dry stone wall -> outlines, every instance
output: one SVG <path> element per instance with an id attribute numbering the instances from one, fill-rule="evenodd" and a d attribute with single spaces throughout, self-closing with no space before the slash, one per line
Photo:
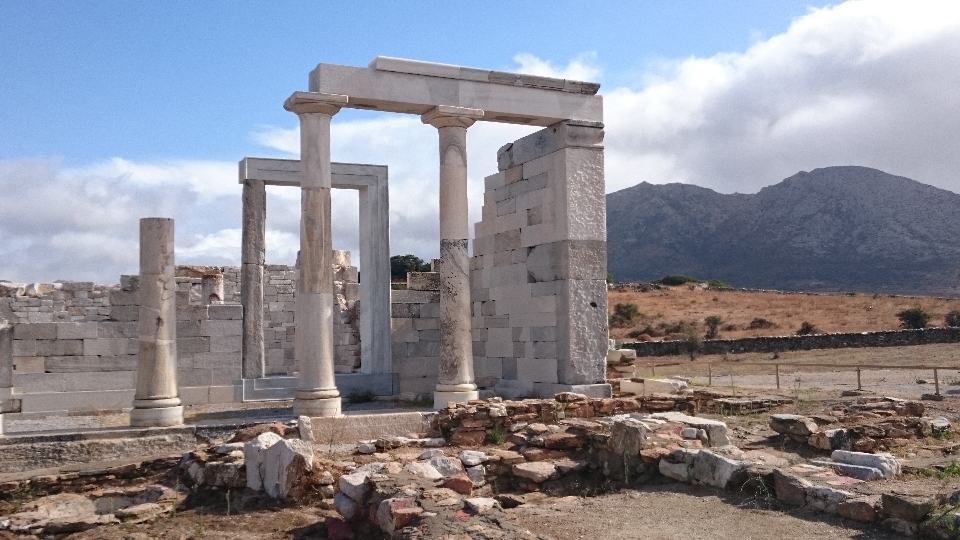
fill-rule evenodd
<path id="1" fill-rule="evenodd" d="M 726 340 L 705 340 L 699 350 L 701 354 L 743 353 L 752 352 L 780 352 L 798 350 L 874 347 L 899 346 L 941 343 L 960 343 L 960 327 L 949 327 L 855 333 L 819 334 L 799 336 L 779 336 L 746 338 Z M 681 341 L 664 341 L 662 342 L 641 342 L 624 344 L 623 347 L 635 350 L 638 357 L 665 356 L 687 354 Z"/>

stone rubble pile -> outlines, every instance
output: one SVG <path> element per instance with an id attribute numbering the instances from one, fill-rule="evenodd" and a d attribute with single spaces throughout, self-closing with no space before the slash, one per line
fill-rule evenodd
<path id="1" fill-rule="evenodd" d="M 16 513 L 0 519 L 0 530 L 51 537 L 79 532 L 112 523 L 134 523 L 148 521 L 167 513 L 177 504 L 180 498 L 174 490 L 160 485 L 149 485 L 145 488 L 121 489 L 96 489 L 85 494 L 63 493 L 43 497 L 27 503 Z"/>
<path id="2" fill-rule="evenodd" d="M 895 398 L 862 399 L 850 406 L 834 410 L 832 415 L 821 415 L 814 417 L 791 414 L 775 414 L 770 417 L 770 428 L 796 442 L 826 451 L 847 450 L 870 453 L 904 446 L 912 439 L 918 439 L 930 434 L 946 433 L 950 428 L 950 422 L 943 417 L 933 418 L 923 417 L 924 407 L 923 403 Z"/>

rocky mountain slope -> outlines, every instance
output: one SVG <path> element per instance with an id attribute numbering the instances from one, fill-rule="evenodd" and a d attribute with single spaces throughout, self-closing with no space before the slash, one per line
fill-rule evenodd
<path id="1" fill-rule="evenodd" d="M 608 267 L 618 282 L 654 280 L 668 274 L 684 274 L 707 279 L 720 279 L 735 286 L 792 290 L 938 294 L 960 294 L 960 195 L 867 167 L 842 166 L 803 171 L 755 194 L 721 194 L 705 188 L 684 184 L 653 185 L 644 183 L 607 195 Z"/>

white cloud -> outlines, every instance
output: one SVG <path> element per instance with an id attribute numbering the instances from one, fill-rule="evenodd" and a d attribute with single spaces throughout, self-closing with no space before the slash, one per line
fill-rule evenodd
<path id="1" fill-rule="evenodd" d="M 960 112 L 960 11 L 940 2 L 855 1 L 812 11 L 794 21 L 786 32 L 755 43 L 743 53 L 724 52 L 709 58 L 687 58 L 667 64 L 658 73 L 648 74 L 643 89 L 617 88 L 605 94 L 607 189 L 612 192 L 645 181 L 653 183 L 688 182 L 726 192 L 752 192 L 800 171 L 831 165 L 864 165 L 960 192 L 960 129 L 955 121 Z"/>
<path id="2" fill-rule="evenodd" d="M 585 81 L 595 81 L 601 74 L 600 68 L 596 66 L 597 54 L 591 52 L 582 54 L 569 62 L 566 66 L 558 67 L 548 61 L 539 58 L 529 53 L 516 54 L 513 59 L 519 67 L 515 71 L 522 73 L 540 76 Z"/>
<path id="3" fill-rule="evenodd" d="M 751 192 L 800 171 L 828 165 L 866 165 L 960 192 L 960 91 L 960 11 L 922 0 L 913 2 L 855 1 L 813 11 L 794 21 L 786 32 L 767 38 L 757 34 L 747 51 L 720 53 L 708 58 L 676 59 L 640 76 L 643 87 L 605 90 L 607 190 L 613 191 L 641 183 L 689 182 L 727 192 Z M 58 278 L 116 282 L 120 273 L 136 273 L 137 219 L 150 215 L 176 218 L 179 263 L 237 264 L 239 260 L 241 192 L 234 162 L 175 160 L 137 162 L 119 157 L 67 170 L 54 160 L 0 160 L 0 279 L 46 282 Z M 438 250 L 438 175 L 437 132 L 414 116 L 372 113 L 353 120 L 333 119 L 332 156 L 335 161 L 384 164 L 390 168 L 391 251 L 435 258 Z M 481 122 L 468 130 L 470 222 L 479 220 L 484 176 L 496 172 L 496 149 L 531 132 L 534 128 Z M 293 263 L 299 246 L 299 191 L 291 188 L 268 188 L 267 257 L 269 263 Z M 584 54 L 560 66 L 526 53 L 515 55 L 516 72 L 593 81 L 602 75 L 595 54 Z M 358 213 L 356 192 L 334 192 L 334 243 L 337 248 L 357 250 Z M 299 132 L 288 126 L 264 126 L 250 136 L 272 152 L 295 157 L 299 152 Z"/>

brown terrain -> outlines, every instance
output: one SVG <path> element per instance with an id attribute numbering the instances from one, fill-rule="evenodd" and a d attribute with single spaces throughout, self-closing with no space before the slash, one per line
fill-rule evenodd
<path id="1" fill-rule="evenodd" d="M 761 336 L 794 335 L 804 321 L 811 323 L 821 332 L 827 333 L 893 330 L 900 328 L 900 322 L 895 313 L 919 306 L 933 315 L 929 326 L 943 326 L 945 314 L 953 310 L 960 310 L 960 298 L 912 297 L 854 293 L 848 294 L 814 294 L 705 289 L 691 286 L 680 286 L 642 292 L 631 291 L 628 286 L 622 286 L 620 290 L 610 290 L 608 298 L 609 309 L 612 314 L 617 303 L 634 303 L 641 313 L 630 325 L 611 328 L 611 338 L 632 341 L 631 332 L 642 331 L 649 326 L 660 336 L 647 333 L 656 340 L 681 323 L 691 323 L 705 331 L 704 318 L 719 315 L 723 321 L 720 327 L 720 337 L 730 339 Z M 774 324 L 768 328 L 750 328 L 754 319 L 764 319 Z"/>

